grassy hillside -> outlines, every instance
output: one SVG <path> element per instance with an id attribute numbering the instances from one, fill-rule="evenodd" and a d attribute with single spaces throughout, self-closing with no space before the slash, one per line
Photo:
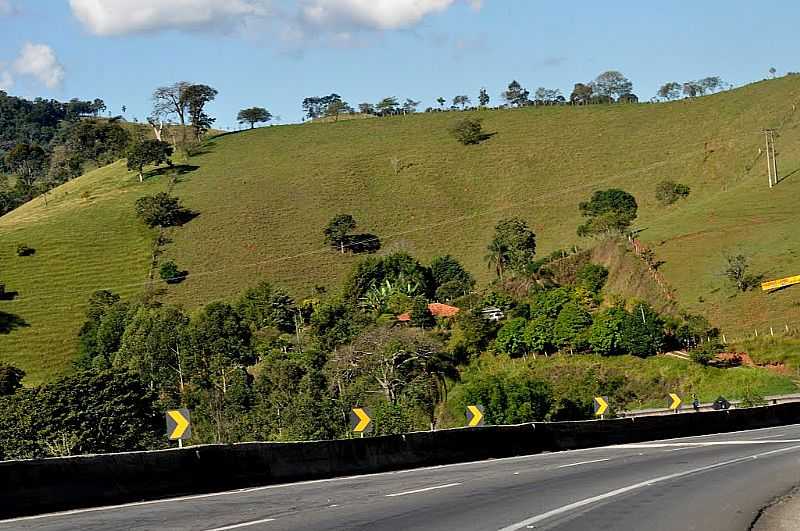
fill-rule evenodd
<path id="1" fill-rule="evenodd" d="M 788 77 L 694 100 L 660 104 L 533 108 L 476 112 L 493 137 L 479 146 L 463 147 L 449 137 L 446 129 L 464 114 L 447 113 L 266 128 L 218 137 L 189 162 L 198 169 L 184 175 L 174 191 L 199 216 L 184 227 L 172 231 L 165 255 L 191 274 L 185 282 L 169 287 L 167 299 L 191 308 L 213 299 L 228 297 L 266 277 L 288 287 L 300 298 L 319 285 L 333 287 L 358 258 L 342 256 L 323 247 L 321 229 L 335 213 L 352 213 L 359 222 L 359 230 L 380 235 L 386 252 L 403 249 L 424 259 L 447 252 L 456 256 L 483 282 L 491 278 L 483 258 L 497 220 L 511 215 L 524 217 L 534 227 L 542 253 L 577 243 L 586 248 L 594 243 L 577 239 L 578 204 L 594 190 L 614 186 L 630 191 L 639 199 L 641 238 L 654 248 L 666 279 L 676 288 L 682 305 L 705 313 L 732 335 L 774 323 L 800 323 L 797 288 L 766 296 L 758 292 L 735 296 L 721 277 L 726 252 L 752 255 L 755 271 L 771 277 L 800 273 L 800 237 L 796 229 L 796 207 L 800 190 L 800 148 L 800 118 L 792 111 L 800 96 L 800 77 Z M 31 325 L 0 337 L 0 359 L 25 367 L 36 381 L 66 369 L 87 294 L 101 286 L 132 294 L 146 277 L 152 235 L 133 218 L 135 197 L 166 187 L 166 177 L 153 177 L 141 186 L 120 164 L 91 173 L 57 190 L 49 208 L 35 201 L 0 219 L 0 274 L 10 289 L 21 292 L 16 302 L 0 302 L 0 311 L 13 312 Z M 767 188 L 760 129 L 781 126 L 779 165 L 786 179 L 770 192 Z M 666 178 L 692 186 L 689 199 L 664 208 L 654 200 L 655 185 Z M 37 255 L 26 259 L 14 257 L 13 246 L 18 240 L 37 248 Z"/>

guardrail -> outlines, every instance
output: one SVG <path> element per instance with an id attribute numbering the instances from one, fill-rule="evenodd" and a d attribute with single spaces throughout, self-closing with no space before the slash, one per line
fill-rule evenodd
<path id="1" fill-rule="evenodd" d="M 685 414 L 700 412 L 715 411 L 713 402 L 705 403 L 701 403 L 697 412 L 693 407 L 690 401 L 683 401 L 681 410 L 675 411 L 668 408 L 656 408 L 618 412 L 618 416 L 623 418 L 666 415 Z M 774 395 L 764 397 L 766 404 L 771 405 L 800 402 L 800 394 L 789 394 L 787 395 Z M 737 409 L 741 404 L 742 400 L 729 401 L 731 409 Z"/>
<path id="2" fill-rule="evenodd" d="M 785 403 L 772 406 L 690 414 L 631 417 L 606 420 L 525 424 L 512 426 L 491 426 L 340 440 L 291 443 L 247 443 L 228 445 L 206 445 L 166 450 L 0 462 L 0 518 L 228 490 L 279 483 L 326 478 L 539 453 L 753 429 L 800 423 L 800 403 Z"/>

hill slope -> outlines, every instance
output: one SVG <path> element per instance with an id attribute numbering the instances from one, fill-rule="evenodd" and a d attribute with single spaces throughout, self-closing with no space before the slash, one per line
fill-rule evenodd
<path id="1" fill-rule="evenodd" d="M 386 251 L 403 249 L 424 259 L 447 252 L 456 256 L 483 282 L 491 278 L 483 257 L 497 220 L 512 215 L 527 219 L 538 235 L 540 254 L 577 243 L 589 247 L 574 234 L 579 221 L 577 205 L 594 190 L 614 186 L 630 191 L 639 199 L 641 238 L 654 248 L 666 279 L 676 288 L 681 305 L 705 313 L 732 334 L 785 322 L 800 324 L 797 290 L 785 290 L 768 297 L 756 292 L 735 296 L 721 277 L 725 253 L 738 252 L 752 256 L 755 271 L 769 277 L 800 273 L 800 239 L 796 227 L 800 180 L 800 158 L 800 120 L 793 110 L 800 96 L 800 76 L 759 83 L 701 99 L 663 104 L 533 108 L 477 112 L 493 137 L 479 146 L 463 147 L 448 137 L 447 128 L 463 114 L 441 113 L 381 119 L 276 127 L 219 136 L 189 162 L 198 168 L 182 176 L 174 191 L 199 217 L 170 233 L 165 255 L 191 274 L 185 282 L 168 288 L 167 300 L 192 307 L 216 298 L 228 297 L 266 277 L 288 287 L 300 298 L 319 285 L 333 287 L 359 257 L 343 256 L 322 247 L 321 229 L 335 213 L 351 212 L 359 222 L 359 230 L 380 235 Z M 141 185 L 118 164 L 86 175 L 56 190 L 47 209 L 37 200 L 0 219 L 0 274 L 10 290 L 20 291 L 16 301 L 0 302 L 0 311 L 16 314 L 31 325 L 0 337 L 0 359 L 23 366 L 36 381 L 67 369 L 86 298 L 93 290 L 107 287 L 127 295 L 138 291 L 146 279 L 153 234 L 135 221 L 132 204 L 138 196 L 167 188 L 166 177 L 153 177 Z M 782 126 L 778 147 L 784 181 L 773 190 L 767 189 L 760 129 Z M 656 204 L 655 185 L 666 178 L 690 185 L 691 197 L 668 208 Z M 13 252 L 16 241 L 38 249 L 34 257 L 18 258 Z"/>

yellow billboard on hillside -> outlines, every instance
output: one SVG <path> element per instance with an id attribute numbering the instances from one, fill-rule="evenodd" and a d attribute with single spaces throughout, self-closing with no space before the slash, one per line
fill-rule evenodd
<path id="1" fill-rule="evenodd" d="M 761 286 L 763 291 L 771 291 L 796 284 L 800 284 L 800 275 L 767 282 L 761 284 Z"/>

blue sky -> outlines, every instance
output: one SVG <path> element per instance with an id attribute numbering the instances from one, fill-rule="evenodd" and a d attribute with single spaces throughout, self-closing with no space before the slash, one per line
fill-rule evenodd
<path id="1" fill-rule="evenodd" d="M 536 0 L 223 0 L 0 0 L 0 87 L 19 97 L 103 98 L 115 114 L 126 104 L 126 118 L 144 120 L 150 109 L 149 95 L 156 86 L 182 80 L 207 83 L 221 92 L 210 109 L 221 127 L 234 127 L 237 110 L 254 105 L 267 107 L 285 123 L 299 121 L 303 97 L 337 92 L 353 105 L 390 96 L 422 100 L 422 108 L 435 105 L 435 98 L 466 94 L 476 100 L 479 89 L 486 86 L 495 104 L 507 83 L 516 78 L 531 91 L 540 86 L 560 89 L 568 96 L 574 83 L 588 81 L 604 70 L 619 69 L 634 82 L 634 92 L 647 101 L 664 81 L 684 81 L 714 75 L 737 85 L 766 77 L 771 65 L 781 72 L 800 70 L 800 56 L 795 24 L 800 18 L 800 3 L 780 1 L 725 0 L 702 2 L 675 2 L 657 7 L 642 7 L 638 4 L 573 3 L 566 9 Z"/>

